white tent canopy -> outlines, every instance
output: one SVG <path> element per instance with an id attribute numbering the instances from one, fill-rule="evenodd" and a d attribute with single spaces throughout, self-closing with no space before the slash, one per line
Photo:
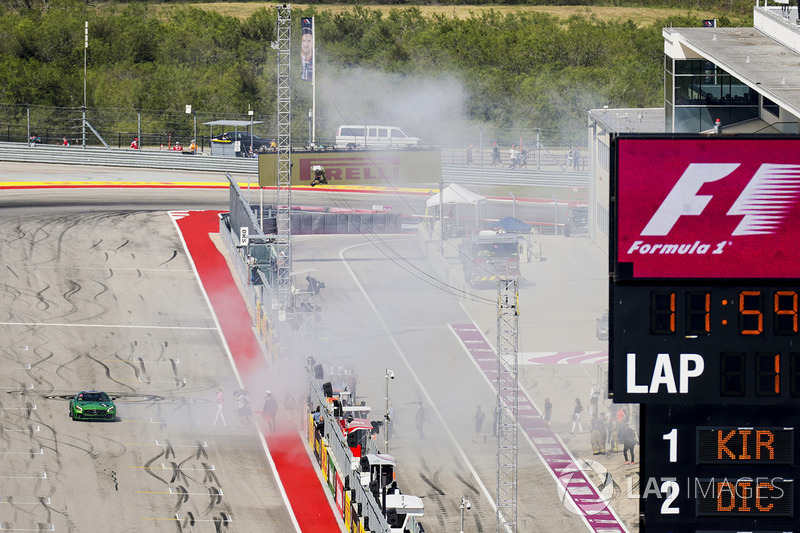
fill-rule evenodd
<path id="1" fill-rule="evenodd" d="M 451 184 L 441 192 L 430 197 L 426 202 L 426 207 L 435 207 L 440 205 L 440 194 L 442 195 L 441 204 L 447 205 L 458 204 L 463 204 L 477 206 L 486 201 L 486 198 L 456 184 Z"/>

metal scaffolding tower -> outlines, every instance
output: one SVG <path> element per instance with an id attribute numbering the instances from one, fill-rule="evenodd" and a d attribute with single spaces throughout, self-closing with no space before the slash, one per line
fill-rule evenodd
<path id="1" fill-rule="evenodd" d="M 292 265 L 291 242 L 291 130 L 291 65 L 290 61 L 291 43 L 291 6 L 287 4 L 277 5 L 277 41 L 273 44 L 277 49 L 277 111 L 278 133 L 277 142 L 278 164 L 276 198 L 276 215 L 277 233 L 276 250 L 278 255 L 275 286 L 277 295 L 279 318 L 284 318 L 290 306 L 291 296 L 291 275 Z"/>
<path id="2" fill-rule="evenodd" d="M 518 377 L 518 279 L 514 277 L 501 277 L 498 282 L 497 363 L 497 533 L 516 533 L 517 529 L 517 469 L 518 447 L 518 396 L 519 392 Z"/>

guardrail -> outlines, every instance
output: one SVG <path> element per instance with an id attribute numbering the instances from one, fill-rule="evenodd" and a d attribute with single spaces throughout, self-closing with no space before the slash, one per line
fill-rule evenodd
<path id="1" fill-rule="evenodd" d="M 258 173 L 257 159 L 230 158 L 163 150 L 153 150 L 109 149 L 93 147 L 86 148 L 69 146 L 35 145 L 30 146 L 25 143 L 0 143 L 0 160 L 19 162 L 108 166 L 118 167 L 211 172 Z"/>
<path id="2" fill-rule="evenodd" d="M 507 167 L 483 167 L 448 165 L 442 165 L 442 178 L 445 183 L 456 183 L 464 185 L 505 185 L 528 186 L 567 187 L 587 187 L 589 183 L 589 172 L 564 171 L 554 166 L 545 170 L 530 170 L 526 168 L 519 168 L 511 169 Z"/>
<path id="3" fill-rule="evenodd" d="M 67 164 L 205 172 L 258 173 L 258 159 L 212 156 L 199 153 L 193 154 L 173 151 L 117 149 L 69 147 L 2 142 L 0 146 L 0 161 L 60 164 Z M 451 164 L 442 166 L 442 182 L 481 185 L 491 184 L 502 185 L 568 187 L 584 187 L 588 185 L 589 177 L 587 172 L 566 171 L 556 166 L 546 167 L 542 170 L 530 170 L 526 168 L 484 167 Z M 452 158 L 444 151 L 442 157 L 443 162 Z"/>

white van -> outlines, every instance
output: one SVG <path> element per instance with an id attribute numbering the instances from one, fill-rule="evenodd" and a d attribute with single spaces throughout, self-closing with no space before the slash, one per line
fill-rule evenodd
<path id="1" fill-rule="evenodd" d="M 335 147 L 339 149 L 347 149 L 352 150 L 358 148 L 384 148 L 417 146 L 420 142 L 419 138 L 407 136 L 400 127 L 391 126 L 342 125 L 338 127 L 335 143 Z"/>

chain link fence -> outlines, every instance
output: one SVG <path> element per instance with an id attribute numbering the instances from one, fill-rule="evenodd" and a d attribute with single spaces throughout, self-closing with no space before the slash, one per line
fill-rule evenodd
<path id="1" fill-rule="evenodd" d="M 209 147 L 211 137 L 227 131 L 222 126 L 208 127 L 203 123 L 218 120 L 229 120 L 250 121 L 251 117 L 231 114 L 189 113 L 172 111 L 107 108 L 85 108 L 85 121 L 83 107 L 70 108 L 30 105 L 18 105 L 0 104 L 0 142 L 31 142 L 61 145 L 68 143 L 74 146 L 107 146 L 115 148 L 129 147 L 132 141 L 138 137 L 140 147 L 169 149 L 178 142 L 187 147 L 194 138 L 200 150 Z M 252 115 L 254 134 L 263 137 L 274 137 L 267 124 L 272 116 Z"/>
<path id="2" fill-rule="evenodd" d="M 45 106 L 0 104 L 0 142 L 33 142 L 52 145 L 60 145 L 128 148 L 136 138 L 141 149 L 172 149 L 178 142 L 186 149 L 194 138 L 197 143 L 197 149 L 202 152 L 209 152 L 211 138 L 228 131 L 249 130 L 251 126 L 209 126 L 204 123 L 223 120 L 251 122 L 254 136 L 273 140 L 278 136 L 274 115 L 243 115 L 120 108 L 85 108 L 79 107 L 70 108 Z M 562 137 L 554 133 L 537 130 L 512 130 L 499 134 L 485 134 L 479 127 L 471 131 L 462 131 L 459 139 L 436 143 L 442 150 L 444 164 L 459 165 L 521 167 L 539 169 L 543 166 L 573 170 L 573 161 L 577 160 L 574 170 L 583 170 L 587 149 L 567 144 Z M 298 118 L 292 142 L 299 147 L 306 145 L 309 139 L 302 131 L 306 124 L 304 120 Z M 334 129 L 317 136 L 316 146 L 332 146 L 336 134 Z M 511 145 L 515 145 L 522 156 L 515 164 L 510 154 Z M 499 149 L 498 159 L 494 158 L 492 153 L 495 143 Z M 432 141 L 423 137 L 423 144 Z"/>

